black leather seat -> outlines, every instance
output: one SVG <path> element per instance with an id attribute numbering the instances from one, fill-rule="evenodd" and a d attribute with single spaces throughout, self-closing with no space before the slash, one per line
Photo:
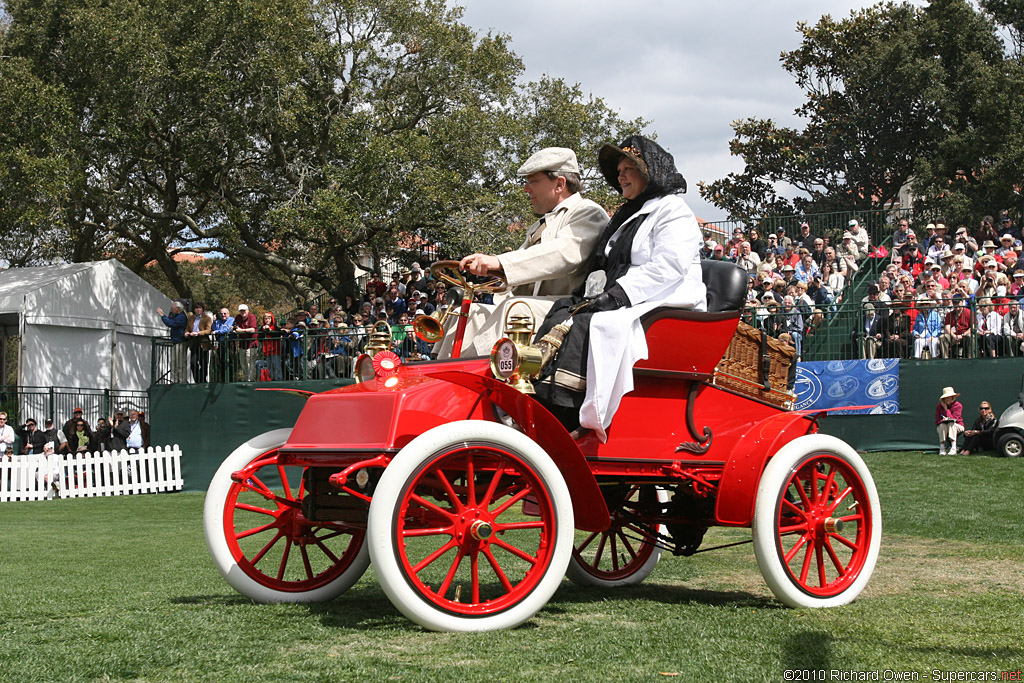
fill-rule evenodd
<path id="1" fill-rule="evenodd" d="M 730 262 L 720 261 L 702 260 L 701 264 L 702 270 L 702 278 L 707 290 L 707 311 L 711 313 L 742 310 L 746 300 L 747 286 L 749 276 L 744 269 Z"/>

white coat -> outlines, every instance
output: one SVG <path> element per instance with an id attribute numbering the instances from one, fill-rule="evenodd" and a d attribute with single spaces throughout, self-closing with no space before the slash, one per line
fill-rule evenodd
<path id="1" fill-rule="evenodd" d="M 528 228 L 526 237 L 520 249 L 497 256 L 504 272 L 504 278 L 513 296 L 496 296 L 494 305 L 474 303 L 470 309 L 464 340 L 463 357 L 489 354 L 494 343 L 504 335 L 505 314 L 514 302 L 524 301 L 530 306 L 538 326 L 555 301 L 569 295 L 584 279 L 586 263 L 609 219 L 607 212 L 596 203 L 575 192 L 544 216 L 543 226 L 539 220 Z M 437 354 L 438 358 L 450 357 L 458 318 L 452 318 Z"/>
<path id="2" fill-rule="evenodd" d="M 699 252 L 703 241 L 696 217 L 680 195 L 672 194 L 647 201 L 638 213 L 623 225 L 624 230 L 634 221 L 644 220 L 633 239 L 630 268 L 618 281 L 630 300 L 631 306 L 611 311 L 596 313 L 591 319 L 586 391 L 580 414 L 580 425 L 594 430 L 602 441 L 607 439 L 606 430 L 623 396 L 633 389 L 632 367 L 637 361 L 648 357 L 648 349 L 640 318 L 652 309 L 664 306 L 706 311 L 706 289 L 703 283 Z"/>

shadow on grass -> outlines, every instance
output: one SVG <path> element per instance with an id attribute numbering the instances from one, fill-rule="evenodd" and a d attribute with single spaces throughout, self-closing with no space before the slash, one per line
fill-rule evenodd
<path id="1" fill-rule="evenodd" d="M 778 602 L 770 598 L 741 591 L 721 591 L 702 589 L 694 589 L 676 585 L 665 585 L 652 582 L 638 586 L 609 589 L 596 587 L 592 588 L 576 586 L 572 584 L 563 584 L 548 604 L 559 604 L 601 602 L 611 599 L 638 600 L 664 604 L 696 604 L 718 606 L 726 605 L 767 609 L 786 609 Z"/>
<path id="2" fill-rule="evenodd" d="M 684 587 L 660 585 L 655 583 L 617 589 L 583 588 L 564 583 L 542 610 L 548 615 L 568 614 L 568 607 L 574 604 L 586 604 L 614 600 L 646 600 L 662 604 L 698 604 L 702 605 L 752 607 L 759 609 L 785 609 L 777 601 L 739 591 L 730 592 L 688 589 Z M 407 618 L 393 606 L 378 586 L 372 585 L 352 589 L 333 601 L 304 605 L 311 615 L 319 619 L 323 626 L 331 628 L 361 630 L 395 630 L 415 632 L 424 630 Z M 529 629 L 540 627 L 532 619 L 516 628 Z"/>
<path id="3" fill-rule="evenodd" d="M 206 595 L 184 596 L 175 597 L 168 599 L 170 603 L 176 605 L 190 605 L 207 606 L 211 605 L 222 606 L 229 606 L 253 604 L 253 601 L 241 595 L 235 594 L 227 594 L 223 595 Z"/>
<path id="4" fill-rule="evenodd" d="M 782 667 L 786 670 L 824 671 L 830 669 L 830 654 L 832 637 L 826 633 L 818 631 L 802 631 L 788 636 L 785 640 L 782 647 Z"/>

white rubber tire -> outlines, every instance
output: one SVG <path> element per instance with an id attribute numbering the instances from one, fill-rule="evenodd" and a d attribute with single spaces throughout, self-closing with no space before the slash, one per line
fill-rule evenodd
<path id="1" fill-rule="evenodd" d="M 481 421 L 460 421 L 439 426 L 417 437 L 398 453 L 385 470 L 377 486 L 370 505 L 367 537 L 375 573 L 384 591 L 395 607 L 410 619 L 425 628 L 436 631 L 486 631 L 512 628 L 528 620 L 547 603 L 563 579 L 572 552 L 574 532 L 572 501 L 561 473 L 546 452 L 526 435 L 501 424 Z M 396 517 L 410 485 L 424 468 L 447 452 L 466 444 L 492 445 L 513 454 L 528 466 L 546 492 L 553 511 L 554 541 L 547 564 L 535 586 L 519 600 L 502 611 L 479 616 L 469 616 L 446 610 L 432 602 L 415 587 L 406 575 L 396 542 Z"/>
<path id="2" fill-rule="evenodd" d="M 832 607 L 847 604 L 859 595 L 870 579 L 878 558 L 882 533 L 882 520 L 877 491 L 870 473 L 860 456 L 844 441 L 828 435 L 813 434 L 799 437 L 781 448 L 769 461 L 758 485 L 752 528 L 755 555 L 762 574 L 769 588 L 780 601 L 791 607 Z M 865 555 L 859 572 L 849 585 L 837 594 L 825 597 L 812 594 L 801 588 L 783 563 L 777 533 L 776 522 L 784 491 L 791 477 L 814 454 L 830 455 L 844 461 L 856 474 L 863 484 L 871 515 L 869 536 Z"/>
<path id="3" fill-rule="evenodd" d="M 578 586 L 602 588 L 615 588 L 639 585 L 651 574 L 661 558 L 663 550 L 660 546 L 653 546 L 649 557 L 633 571 L 627 575 L 617 579 L 609 579 L 595 575 L 587 568 L 579 562 L 574 554 L 570 560 L 566 573 L 567 577 Z M 669 497 L 668 490 L 657 488 L 657 497 L 660 502 L 666 502 Z M 667 528 L 663 525 L 659 525 L 658 532 L 663 535 L 667 535 Z"/>
<path id="4" fill-rule="evenodd" d="M 254 601 L 264 603 L 290 603 L 321 602 L 331 600 L 347 590 L 362 576 L 369 564 L 367 545 L 364 541 L 348 567 L 341 575 L 324 585 L 307 591 L 284 591 L 268 586 L 251 577 L 241 568 L 232 555 L 224 529 L 224 518 L 228 495 L 232 486 L 231 473 L 242 469 L 257 458 L 283 445 L 290 435 L 291 429 L 279 429 L 256 436 L 234 450 L 221 465 L 210 483 L 204 505 L 204 531 L 209 552 L 217 569 L 232 588 Z"/>

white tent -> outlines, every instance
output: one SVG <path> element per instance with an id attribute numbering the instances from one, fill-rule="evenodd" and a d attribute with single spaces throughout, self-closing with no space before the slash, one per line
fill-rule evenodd
<path id="1" fill-rule="evenodd" d="M 118 261 L 113 259 L 106 261 L 0 270 L 0 331 L 3 336 L 21 336 L 18 375 L 19 386 L 60 387 L 143 391 L 149 388 L 151 376 L 151 337 L 169 335 L 156 312 L 157 307 L 169 308 L 168 298 Z"/>

